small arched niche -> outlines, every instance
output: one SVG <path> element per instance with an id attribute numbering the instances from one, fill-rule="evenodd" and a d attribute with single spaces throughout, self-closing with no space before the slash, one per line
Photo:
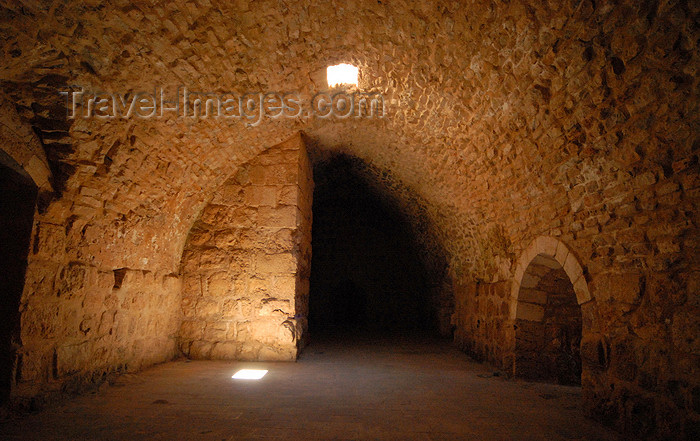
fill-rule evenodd
<path id="1" fill-rule="evenodd" d="M 569 385 L 581 385 L 581 366 L 580 347 L 582 332 L 582 317 L 580 304 L 590 300 L 582 268 L 575 257 L 564 244 L 552 238 L 542 237 L 537 240 L 524 252 L 516 272 L 516 279 L 512 293 L 515 334 L 515 348 L 513 370 L 514 376 L 529 380 L 550 382 Z"/>

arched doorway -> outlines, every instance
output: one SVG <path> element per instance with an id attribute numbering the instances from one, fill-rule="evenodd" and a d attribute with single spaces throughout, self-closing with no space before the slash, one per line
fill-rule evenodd
<path id="1" fill-rule="evenodd" d="M 37 196 L 37 188 L 29 175 L 8 155 L 0 150 L 0 269 L 0 321 L 0 406 L 6 403 L 10 395 L 15 365 L 17 340 L 19 335 L 19 304 L 23 289 L 34 213 Z"/>
<path id="2" fill-rule="evenodd" d="M 531 380 L 552 382 L 570 385 L 579 385 L 581 381 L 581 366 L 580 347 L 582 331 L 582 318 L 580 304 L 590 299 L 582 269 L 575 257 L 564 244 L 552 238 L 542 237 L 537 240 L 524 252 L 516 272 L 516 281 L 513 287 L 515 343 L 513 370 L 514 376 Z"/>
<path id="3" fill-rule="evenodd" d="M 438 336 L 442 331 L 440 319 L 452 293 L 440 290 L 442 273 L 436 269 L 443 260 L 441 254 L 428 246 L 430 238 L 426 235 L 419 236 L 418 224 L 424 220 L 396 195 L 377 178 L 377 171 L 357 157 L 343 154 L 327 155 L 314 163 L 314 180 L 312 250 L 309 307 L 309 327 L 313 340 L 353 340 L 360 336 L 375 340 L 405 336 Z"/>

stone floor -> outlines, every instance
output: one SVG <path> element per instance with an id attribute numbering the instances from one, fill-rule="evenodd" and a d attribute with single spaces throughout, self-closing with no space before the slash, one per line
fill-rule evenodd
<path id="1" fill-rule="evenodd" d="M 366 338 L 352 342 L 317 342 L 309 346 L 297 363 L 257 363 L 202 361 L 178 361 L 154 367 L 136 375 L 123 375 L 115 384 L 101 388 L 98 392 L 72 399 L 54 408 L 3 423 L 0 429 L 0 438 L 6 440 L 346 440 L 548 440 L 616 440 L 616 434 L 581 415 L 579 388 L 514 381 L 495 376 L 488 366 L 473 362 L 445 341 L 406 338 L 375 340 Z M 231 374 L 243 367 L 269 369 L 268 375 L 259 381 L 231 380 Z"/>

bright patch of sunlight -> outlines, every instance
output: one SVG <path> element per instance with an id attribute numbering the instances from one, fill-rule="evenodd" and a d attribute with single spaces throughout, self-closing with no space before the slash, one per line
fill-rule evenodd
<path id="1" fill-rule="evenodd" d="M 241 369 L 235 373 L 231 378 L 235 379 L 258 380 L 264 377 L 269 370 L 245 369 Z"/>

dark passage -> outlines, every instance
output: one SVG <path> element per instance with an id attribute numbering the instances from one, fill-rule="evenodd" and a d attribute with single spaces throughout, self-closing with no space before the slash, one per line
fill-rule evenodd
<path id="1" fill-rule="evenodd" d="M 19 334 L 18 310 L 23 287 L 34 211 L 37 194 L 36 188 L 28 175 L 8 156 L 0 151 L 0 224 L 0 392 L 0 406 L 4 405 L 8 400 L 13 377 L 15 358 L 15 344 Z"/>
<path id="2" fill-rule="evenodd" d="M 314 166 L 314 182 L 312 252 L 309 325 L 312 338 L 321 335 L 393 334 L 428 330 L 432 327 L 426 271 L 421 262 L 418 246 L 407 221 L 391 202 L 369 185 L 358 172 L 358 160 L 343 156 L 338 156 Z"/>

